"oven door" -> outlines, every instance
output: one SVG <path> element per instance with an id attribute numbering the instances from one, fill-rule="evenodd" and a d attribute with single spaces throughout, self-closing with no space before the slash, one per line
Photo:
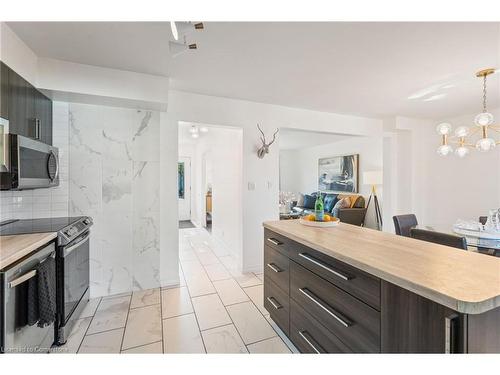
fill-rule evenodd
<path id="1" fill-rule="evenodd" d="M 90 231 L 86 231 L 81 235 L 66 246 L 60 248 L 58 252 L 60 256 L 58 260 L 59 272 L 58 276 L 61 286 L 59 290 L 60 297 L 59 302 L 59 313 L 60 325 L 63 326 L 67 324 L 79 303 L 86 294 L 89 287 L 89 260 L 90 238 Z"/>
<path id="2" fill-rule="evenodd" d="M 11 173 L 13 177 L 13 188 L 22 189 L 27 189 L 49 187 L 59 185 L 59 170 L 58 149 L 48 144 L 25 137 L 14 134 L 11 138 Z"/>

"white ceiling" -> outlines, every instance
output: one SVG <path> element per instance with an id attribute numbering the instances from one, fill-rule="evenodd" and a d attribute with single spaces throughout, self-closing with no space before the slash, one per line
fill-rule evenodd
<path id="1" fill-rule="evenodd" d="M 279 150 L 292 150 L 299 149 L 337 142 L 346 139 L 351 138 L 354 136 L 329 133 L 315 132 L 283 128 L 279 132 Z"/>
<path id="2" fill-rule="evenodd" d="M 481 68 L 500 66 L 500 23 L 279 23 L 225 22 L 205 23 L 205 30 L 193 34 L 190 40 L 197 42 L 199 49 L 172 59 L 168 56 L 168 41 L 171 37 L 169 23 L 108 23 L 9 23 L 15 32 L 39 55 L 82 63 L 153 74 L 170 75 L 173 88 L 193 92 L 324 111 L 381 117 L 395 114 L 431 118 L 441 118 L 476 112 L 481 109 L 481 83 L 473 74 Z M 489 90 L 491 106 L 498 106 L 500 86 L 498 74 L 493 77 Z"/>
<path id="3" fill-rule="evenodd" d="M 149 74 L 167 76 L 169 72 L 170 59 L 168 40 L 171 35 L 170 24 L 165 22 L 9 22 L 8 26 L 39 56 L 86 64 Z"/>

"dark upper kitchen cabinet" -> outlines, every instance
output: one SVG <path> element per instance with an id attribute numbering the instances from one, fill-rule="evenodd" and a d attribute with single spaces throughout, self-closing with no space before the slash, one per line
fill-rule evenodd
<path id="1" fill-rule="evenodd" d="M 8 72 L 8 88 L 7 92 L 9 128 L 10 133 L 32 138 L 48 144 L 52 144 L 52 101 L 44 95 L 18 74 L 11 69 L 2 64 Z"/>
<path id="2" fill-rule="evenodd" d="M 4 63 L 0 61 L 0 117 L 5 119 L 9 119 L 9 69 Z"/>
<path id="3" fill-rule="evenodd" d="M 35 89 L 34 98 L 35 107 L 34 120 L 34 131 L 35 133 L 33 137 L 47 144 L 52 144 L 52 101 L 44 95 L 39 91 Z"/>
<path id="4" fill-rule="evenodd" d="M 29 131 L 29 123 L 27 117 L 28 82 L 12 70 L 9 68 L 9 96 L 8 94 L 9 102 L 9 132 L 13 134 L 17 134 L 26 136 L 30 136 Z"/>

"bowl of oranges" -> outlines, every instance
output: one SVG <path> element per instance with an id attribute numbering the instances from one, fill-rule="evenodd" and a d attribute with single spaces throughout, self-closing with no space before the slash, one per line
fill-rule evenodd
<path id="1" fill-rule="evenodd" d="M 320 227 L 332 227 L 338 225 L 340 221 L 338 218 L 327 214 L 324 214 L 323 219 L 323 221 L 318 221 L 316 220 L 316 216 L 313 214 L 302 216 L 299 220 L 300 223 L 307 226 Z"/>

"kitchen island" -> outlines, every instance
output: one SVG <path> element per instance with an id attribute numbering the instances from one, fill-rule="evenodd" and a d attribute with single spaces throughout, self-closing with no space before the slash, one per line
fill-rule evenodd
<path id="1" fill-rule="evenodd" d="M 318 228 L 302 226 L 297 220 L 264 222 L 264 303 L 274 321 L 302 352 L 425 353 L 447 353 L 500 352 L 500 258 L 465 251 L 342 223 L 334 228 Z"/>

